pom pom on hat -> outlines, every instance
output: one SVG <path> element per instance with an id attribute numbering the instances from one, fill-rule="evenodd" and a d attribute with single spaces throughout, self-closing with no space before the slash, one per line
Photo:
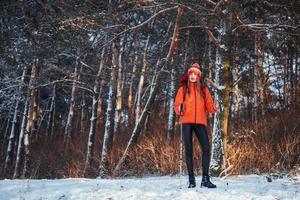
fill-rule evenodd
<path id="1" fill-rule="evenodd" d="M 195 63 L 191 66 L 199 69 L 200 69 L 200 65 L 197 63 Z"/>

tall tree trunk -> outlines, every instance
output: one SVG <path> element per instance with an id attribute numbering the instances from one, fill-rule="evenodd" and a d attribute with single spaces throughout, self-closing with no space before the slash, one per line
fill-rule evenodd
<path id="1" fill-rule="evenodd" d="M 187 67 L 188 63 L 189 49 L 189 45 L 190 31 L 188 28 L 185 35 L 186 37 L 185 36 L 185 41 L 184 48 L 185 46 L 184 61 L 184 67 Z"/>
<path id="2" fill-rule="evenodd" d="M 15 134 L 17 123 L 17 119 L 18 117 L 20 100 L 21 96 L 22 86 L 20 86 L 18 90 L 18 97 L 17 97 L 15 106 L 13 118 L 12 125 L 10 133 L 8 145 L 7 150 L 6 157 L 4 165 L 4 174 L 5 174 L 8 168 L 12 163 L 13 154 L 14 150 L 15 138 Z M 25 83 L 25 76 L 28 68 L 25 66 L 23 70 L 21 81 L 21 85 Z"/>
<path id="3" fill-rule="evenodd" d="M 254 83 L 255 101 L 255 106 L 257 110 L 255 111 L 263 116 L 264 116 L 265 112 L 264 103 L 265 96 L 264 98 L 264 90 L 263 77 L 264 79 L 263 70 L 263 55 L 262 42 L 263 36 L 261 32 L 257 32 L 259 33 L 255 33 L 255 51 L 256 59 L 254 69 Z"/>
<path id="4" fill-rule="evenodd" d="M 87 129 L 88 113 L 89 113 L 87 104 L 85 91 L 82 91 L 81 95 L 82 97 L 81 102 L 81 106 L 80 106 L 81 108 L 80 117 L 78 117 L 80 120 L 79 125 L 80 123 L 80 132 L 79 130 L 80 135 L 84 135 L 85 133 L 86 128 Z"/>
<path id="5" fill-rule="evenodd" d="M 214 67 L 216 62 L 215 57 L 216 56 L 212 54 L 215 53 L 212 51 L 216 50 L 212 47 L 214 47 L 212 43 L 212 42 L 209 41 L 208 44 L 208 69 L 207 67 L 208 72 L 207 77 L 211 80 L 215 80 L 212 78 L 213 74 L 212 71 L 216 72 L 215 71 L 216 67 Z M 209 114 L 208 117 L 209 117 L 208 120 L 208 124 L 211 128 L 212 127 L 214 126 L 213 122 L 214 123 L 213 117 L 215 117 L 211 114 Z"/>
<path id="6" fill-rule="evenodd" d="M 67 123 L 65 127 L 64 138 L 64 142 L 66 146 L 71 142 L 72 125 L 73 125 L 74 111 L 76 104 L 75 100 L 77 91 L 77 83 L 76 81 L 78 80 L 79 72 L 78 74 L 79 68 L 79 58 L 77 58 L 74 71 L 73 77 L 74 83 L 73 81 L 72 87 L 70 103 L 69 111 L 67 119 Z"/>
<path id="7" fill-rule="evenodd" d="M 170 140 L 174 138 L 175 126 L 175 122 L 176 118 L 174 109 L 175 92 L 176 84 L 177 70 L 173 67 L 171 70 L 170 77 L 169 90 L 168 94 L 169 104 L 168 125 L 167 130 L 167 136 L 168 140 Z M 179 66 L 178 49 L 178 45 L 176 45 L 174 49 L 174 53 L 173 55 L 172 62 L 175 66 Z M 187 65 L 187 59 L 188 53 L 187 55 L 188 50 L 189 36 L 189 29 L 186 34 L 187 37 L 185 43 L 185 59 L 184 61 Z M 179 31 L 175 34 L 178 34 L 179 36 Z"/>
<path id="8" fill-rule="evenodd" d="M 299 70 L 300 56 L 296 54 L 295 59 L 294 57 L 295 61 L 295 68 L 294 83 L 294 98 L 293 103 L 294 101 L 294 107 L 295 109 L 299 108 L 298 99 L 299 98 L 298 95 L 299 94 L 298 90 L 300 81 L 298 77 L 300 76 Z"/>
<path id="9" fill-rule="evenodd" d="M 52 95 L 50 107 L 49 112 L 47 124 L 46 136 L 47 134 L 48 139 L 53 139 L 54 135 L 55 121 L 56 103 L 55 105 L 56 97 L 56 85 L 54 82 L 52 90 Z"/>
<path id="10" fill-rule="evenodd" d="M 114 127 L 112 123 L 114 121 L 113 117 L 114 111 L 114 107 L 116 91 L 116 69 L 118 65 L 118 61 L 119 47 L 118 41 L 113 42 L 112 51 L 113 49 L 112 58 L 112 65 L 110 83 L 109 90 L 109 94 L 107 102 L 106 116 L 105 127 L 103 142 L 101 154 L 101 157 L 99 169 L 99 176 L 101 177 L 105 177 L 108 175 L 109 165 L 109 161 L 112 148 L 113 140 L 113 127 Z"/>
<path id="11" fill-rule="evenodd" d="M 144 85 L 145 74 L 147 69 L 147 51 L 149 43 L 150 38 L 150 34 L 148 34 L 144 50 L 143 57 L 143 64 L 140 77 L 138 88 L 137 94 L 137 98 L 135 116 L 135 125 L 138 121 L 141 113 L 141 101 L 142 93 Z"/>
<path id="12" fill-rule="evenodd" d="M 52 87 L 52 95 L 49 111 L 47 123 L 47 127 L 46 134 L 49 140 L 52 140 L 54 135 L 53 136 L 54 129 L 53 131 L 54 126 L 53 123 L 54 125 L 55 115 L 55 108 L 56 92 L 56 84 L 54 83 Z M 53 124 L 53 128 L 52 126 Z"/>
<path id="13" fill-rule="evenodd" d="M 99 94 L 101 85 L 101 75 L 103 70 L 104 64 L 104 60 L 105 48 L 103 48 L 102 51 L 97 75 L 94 84 L 93 92 L 92 109 L 92 114 L 90 120 L 90 126 L 88 139 L 87 146 L 87 152 L 85 166 L 83 173 L 84 177 L 88 175 L 88 170 L 90 166 L 92 163 L 94 155 L 94 146 L 96 130 L 97 118 L 99 118 L 100 114 L 101 111 L 98 111 L 99 107 L 98 105 L 99 101 L 97 98 L 101 98 Z"/>
<path id="14" fill-rule="evenodd" d="M 114 133 L 118 132 L 118 130 L 122 115 L 122 106 L 123 90 L 122 86 L 124 85 L 123 80 L 123 73 L 124 69 L 122 62 L 122 57 L 124 52 L 125 40 L 124 42 L 125 38 L 123 36 L 120 41 L 120 51 L 118 57 L 118 69 L 117 88 L 117 93 L 116 104 L 114 128 Z"/>
<path id="15" fill-rule="evenodd" d="M 6 148 L 7 143 L 7 139 L 10 126 L 11 120 L 10 115 L 11 117 L 11 111 L 12 113 L 11 108 L 10 110 L 7 117 L 6 123 L 6 125 L 3 121 L 3 131 L 2 130 L 3 134 L 2 133 L 3 137 L 3 144 L 2 142 L 3 152 L 4 152 Z M 5 127 L 4 125 L 5 124 Z"/>
<path id="16" fill-rule="evenodd" d="M 97 114 L 97 119 L 96 132 L 100 134 L 101 127 L 102 117 L 103 109 L 102 111 L 104 97 L 103 93 L 103 89 L 106 82 L 105 80 L 102 80 L 100 84 L 98 99 Z"/>
<path id="17" fill-rule="evenodd" d="M 113 173 L 115 174 L 120 170 L 121 166 L 124 162 L 126 160 L 129 149 L 133 144 L 136 144 L 138 137 L 139 136 L 142 129 L 142 127 L 148 115 L 148 113 L 150 110 L 150 108 L 154 101 L 158 88 L 159 83 L 160 71 L 155 80 L 152 84 L 155 84 L 154 88 L 150 90 L 150 95 L 147 102 L 139 119 L 135 126 L 130 139 L 124 152 L 123 155 L 119 161 Z"/>
<path id="18" fill-rule="evenodd" d="M 239 67 L 237 63 L 236 63 L 233 69 L 233 73 L 232 71 L 233 77 L 233 82 L 237 84 L 234 85 L 233 91 L 234 97 L 234 112 L 236 116 L 235 119 L 236 123 L 240 124 L 239 123 L 240 121 L 239 114 L 239 110 L 240 96 L 240 92 L 239 87 L 237 83 L 238 79 L 239 71 Z"/>
<path id="19" fill-rule="evenodd" d="M 136 71 L 138 59 L 138 53 L 136 52 L 135 51 L 134 56 L 132 69 L 131 76 L 129 89 L 128 100 L 128 112 L 130 117 L 132 112 L 133 97 L 134 93 L 133 95 L 133 90 L 134 80 L 136 76 Z M 135 48 L 136 50 L 137 45 L 134 46 L 136 46 Z M 131 121 L 131 119 L 128 120 Z"/>
<path id="20" fill-rule="evenodd" d="M 3 174 L 3 175 L 7 174 L 8 176 L 8 173 L 6 173 L 5 166 L 5 160 L 7 155 L 4 154 L 5 151 L 7 151 L 9 143 L 9 136 L 11 122 L 13 121 L 13 118 L 11 118 L 12 109 L 11 107 L 6 118 L 6 124 L 4 121 L 2 124 L 3 128 L 1 136 L 3 135 L 3 139 L 1 138 L 0 137 L 0 141 L 2 141 L 2 147 L 0 144 L 1 149 L 1 153 L 2 152 L 4 153 L 0 156 L 0 160 L 3 161 L 1 165 L 0 166 L 0 175 Z"/>
<path id="21" fill-rule="evenodd" d="M 37 89 L 33 88 L 36 86 L 36 81 L 39 71 L 39 66 L 38 59 L 36 59 L 32 67 L 30 80 L 29 83 L 28 90 L 28 94 L 29 104 L 27 121 L 26 128 L 24 134 L 24 147 L 25 151 L 24 158 L 24 164 L 22 177 L 24 177 L 24 178 L 29 176 L 29 171 L 31 167 L 30 156 L 29 136 L 32 134 L 32 127 L 34 123 L 35 123 L 37 119 L 37 115 L 36 110 L 37 109 L 36 102 L 37 97 L 35 96 L 39 93 L 37 93 Z"/>
<path id="22" fill-rule="evenodd" d="M 214 176 L 218 176 L 221 172 L 221 164 L 223 151 L 222 150 L 223 146 L 222 135 L 222 131 L 220 121 L 221 123 L 221 113 L 217 112 L 219 113 L 215 113 L 214 118 L 213 128 L 212 137 L 212 144 L 210 168 L 210 174 Z M 215 70 L 215 81 L 216 85 L 219 85 L 220 81 L 219 76 L 220 78 L 220 70 L 222 67 L 222 60 L 221 49 L 218 47 L 216 47 L 216 51 Z M 218 91 L 214 91 L 214 99 L 218 101 L 219 99 Z M 221 36 L 219 33 L 219 42 L 221 42 Z"/>
<path id="23" fill-rule="evenodd" d="M 36 88 L 32 90 L 34 91 L 33 99 L 33 104 L 32 123 L 32 133 L 35 137 L 36 141 L 39 141 L 39 135 L 38 126 L 40 118 L 40 91 Z M 36 77 L 39 76 L 39 68 L 38 66 L 36 73 Z"/>
<path id="24" fill-rule="evenodd" d="M 163 70 L 170 65 L 170 62 L 172 59 L 176 50 L 178 44 L 179 32 L 179 26 L 184 14 L 184 9 L 180 6 L 179 5 L 178 12 L 178 13 L 174 30 L 172 39 L 166 60 L 163 64 L 159 63 L 158 66 L 162 66 L 160 70 L 153 80 L 151 84 L 155 86 L 151 88 L 150 95 L 143 110 L 142 114 L 141 114 L 139 119 L 135 126 L 135 127 L 131 135 L 131 137 L 127 144 L 126 148 L 122 156 L 116 166 L 113 173 L 115 174 L 120 170 L 122 165 L 126 159 L 128 154 L 127 154 L 131 147 L 135 144 L 136 144 L 138 138 L 140 134 L 141 129 L 149 113 L 152 104 L 153 104 L 157 91 L 160 86 L 162 71 Z"/>
<path id="25" fill-rule="evenodd" d="M 29 100 L 27 96 L 24 105 L 24 110 L 22 119 L 21 128 L 19 136 L 17 151 L 16 156 L 16 160 L 15 165 L 13 178 L 19 178 L 20 174 L 20 168 L 22 155 L 24 142 L 24 134 L 26 130 L 27 116 L 28 112 Z"/>
<path id="26" fill-rule="evenodd" d="M 228 137 L 229 129 L 230 105 L 230 93 L 231 89 L 230 85 L 231 75 L 230 77 L 231 72 L 232 60 L 232 48 L 233 44 L 232 23 L 232 11 L 231 13 L 232 5 L 232 1 L 228 0 L 229 17 L 228 18 L 224 24 L 225 34 L 224 39 L 224 43 L 225 47 L 222 52 L 223 54 L 223 59 L 222 57 L 223 62 L 224 76 L 223 74 L 224 79 L 224 83 L 225 89 L 223 95 L 223 102 L 224 106 L 223 117 L 221 126 L 222 126 L 223 135 L 224 155 L 225 162 L 223 162 L 224 164 L 223 168 L 225 169 L 226 168 L 227 156 L 227 141 Z"/>
<path id="27" fill-rule="evenodd" d="M 249 122 L 253 123 L 255 122 L 257 117 L 255 116 L 257 115 L 256 110 L 257 103 L 256 98 L 255 86 L 254 75 L 254 67 L 252 67 L 254 62 L 254 61 L 251 57 L 249 60 L 249 66 L 250 76 L 249 74 L 250 80 L 254 80 L 248 83 L 247 81 L 248 95 L 247 103 L 248 102 L 249 102 L 248 105 Z"/>
<path id="28" fill-rule="evenodd" d="M 292 48 L 293 47 L 289 47 L 290 50 L 289 51 L 289 79 L 290 90 L 289 92 L 291 97 L 291 101 L 290 106 L 292 109 L 294 104 L 293 102 L 294 98 L 294 70 L 293 71 L 294 61 L 293 63 L 294 59 L 293 60 L 294 56 L 294 52 Z"/>
<path id="29" fill-rule="evenodd" d="M 168 119 L 167 136 L 168 140 L 170 140 L 174 138 L 174 134 L 175 118 L 175 113 L 173 107 L 174 107 L 175 89 L 175 84 L 176 71 L 174 67 L 171 70 L 170 77 L 169 90 L 168 94 L 169 92 L 168 98 L 169 96 L 169 110 Z"/>

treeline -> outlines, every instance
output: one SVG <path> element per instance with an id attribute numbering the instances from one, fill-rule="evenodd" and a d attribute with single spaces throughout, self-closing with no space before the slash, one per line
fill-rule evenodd
<path id="1" fill-rule="evenodd" d="M 208 82 L 208 87 L 221 104 L 221 111 L 209 120 L 212 144 L 212 156 L 211 165 L 212 173 L 216 175 L 232 173 L 267 172 L 274 170 L 289 170 L 300 164 L 299 90 L 300 58 L 299 1 L 264 1 L 252 0 L 242 1 L 226 0 L 214 1 L 208 0 L 200 1 L 73 1 L 67 0 L 59 1 L 27 0 L 0 2 L 0 79 L 0 119 L 1 177 L 9 178 L 80 177 L 92 177 L 123 176 L 149 173 L 176 174 L 178 162 L 179 130 L 173 107 L 179 76 L 196 61 L 203 67 L 203 74 L 219 85 L 225 86 L 225 90 L 217 90 Z"/>

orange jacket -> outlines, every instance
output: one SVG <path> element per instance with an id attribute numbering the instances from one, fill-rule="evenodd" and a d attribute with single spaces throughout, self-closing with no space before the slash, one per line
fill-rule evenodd
<path id="1" fill-rule="evenodd" d="M 177 115 L 180 115 L 180 106 L 183 102 L 183 115 L 182 122 L 184 124 L 190 123 L 195 124 L 202 124 L 206 126 L 207 126 L 207 118 L 206 116 L 207 112 L 212 113 L 216 112 L 217 111 L 214 105 L 214 103 L 211 95 L 207 87 L 206 87 L 202 90 L 203 94 L 204 92 L 205 100 L 202 94 L 200 94 L 197 84 L 189 82 L 190 93 L 186 93 L 184 103 L 183 101 L 184 95 L 184 87 L 182 86 L 179 88 L 175 98 L 174 109 Z"/>

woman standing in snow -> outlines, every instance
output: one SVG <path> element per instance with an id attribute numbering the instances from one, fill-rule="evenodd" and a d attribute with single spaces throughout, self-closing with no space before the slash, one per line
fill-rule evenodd
<path id="1" fill-rule="evenodd" d="M 195 63 L 187 72 L 185 84 L 182 85 L 178 90 L 175 100 L 174 109 L 177 115 L 182 117 L 182 122 L 183 138 L 185 146 L 186 159 L 186 163 L 188 171 L 189 179 L 189 188 L 192 188 L 196 186 L 193 166 L 193 146 L 192 141 L 193 131 L 194 131 L 201 146 L 202 150 L 202 180 L 201 185 L 210 188 L 214 188 L 217 186 L 210 182 L 209 173 L 210 150 L 210 146 L 208 137 L 207 132 L 207 120 L 206 116 L 207 112 L 214 113 L 218 111 L 218 107 L 219 105 L 217 101 L 214 103 L 210 93 L 207 87 L 203 83 L 200 69 L 199 64 Z"/>

